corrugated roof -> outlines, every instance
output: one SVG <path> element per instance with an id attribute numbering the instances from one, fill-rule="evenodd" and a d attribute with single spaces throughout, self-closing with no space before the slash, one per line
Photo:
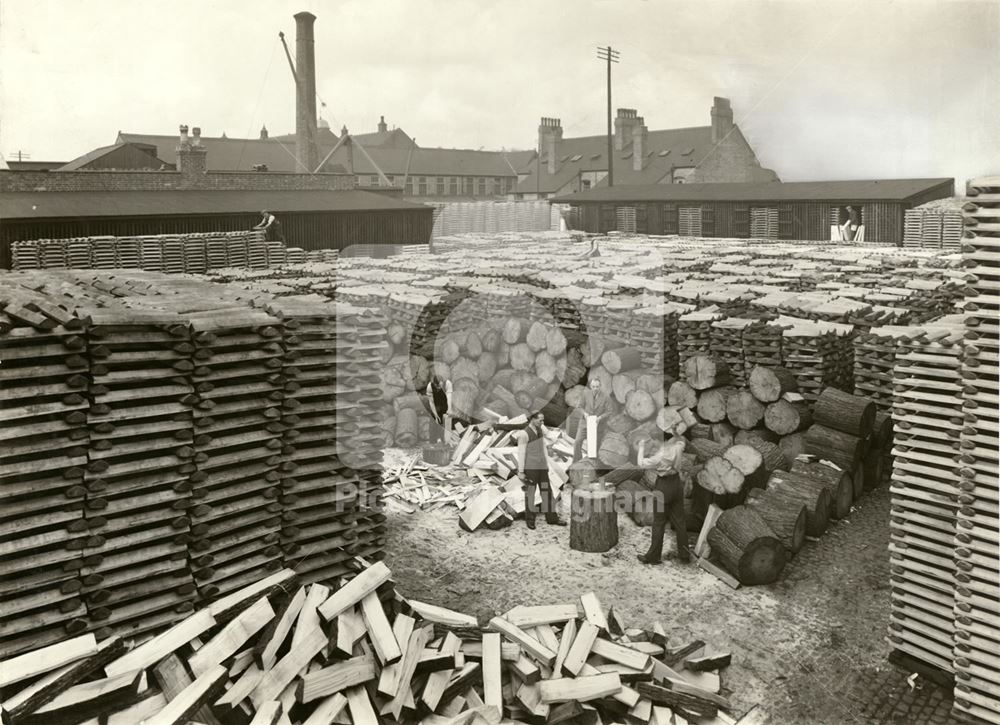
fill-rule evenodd
<path id="1" fill-rule="evenodd" d="M 150 160 L 150 168 L 157 168 L 166 162 L 150 153 L 147 149 L 132 142 L 121 142 L 110 146 L 101 147 L 93 150 L 59 167 L 57 171 L 68 171 L 77 170 L 82 168 L 93 161 L 117 150 L 129 145 L 136 146 L 137 150 L 149 156 Z"/>
<path id="2" fill-rule="evenodd" d="M 831 202 L 902 201 L 941 187 L 942 196 L 952 195 L 954 180 L 949 178 L 909 179 L 749 183 L 650 184 L 646 185 L 615 185 L 557 197 L 552 200 L 562 203 L 591 202 L 670 201 L 827 201 Z"/>
<path id="3" fill-rule="evenodd" d="M 112 191 L 90 192 L 13 192 L 0 195 L 0 218 L 5 220 L 74 217 L 112 217 L 256 213 L 264 208 L 275 213 L 330 211 L 379 211 L 427 209 L 425 205 L 412 203 L 383 194 L 358 190 L 336 191 L 192 191 Z"/>

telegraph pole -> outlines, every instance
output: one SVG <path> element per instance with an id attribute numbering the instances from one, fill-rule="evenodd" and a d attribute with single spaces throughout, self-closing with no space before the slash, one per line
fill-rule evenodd
<path id="1" fill-rule="evenodd" d="M 608 187 L 613 186 L 613 142 L 612 119 L 611 73 L 611 63 L 619 63 L 620 53 L 609 46 L 598 48 L 598 58 L 607 62 L 607 132 L 608 154 Z"/>

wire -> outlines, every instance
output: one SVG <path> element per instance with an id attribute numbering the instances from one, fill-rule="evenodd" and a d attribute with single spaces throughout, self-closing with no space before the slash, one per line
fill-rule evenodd
<path id="1" fill-rule="evenodd" d="M 251 116 L 250 126 L 244 139 L 241 149 L 237 166 L 238 170 L 241 166 L 247 143 L 251 136 L 258 112 L 259 112 L 266 84 L 277 47 L 277 40 L 272 45 L 272 49 L 261 84 L 258 98 Z"/>

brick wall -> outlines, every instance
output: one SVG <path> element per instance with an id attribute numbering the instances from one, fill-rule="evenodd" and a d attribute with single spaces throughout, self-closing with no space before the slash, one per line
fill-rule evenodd
<path id="1" fill-rule="evenodd" d="M 355 177 L 350 174 L 320 173 L 312 175 L 306 174 L 263 172 L 209 172 L 205 174 L 184 176 L 179 171 L 77 171 L 55 172 L 33 171 L 0 171 L 0 192 L 63 191 L 145 191 L 202 189 L 211 190 L 343 190 L 355 188 Z"/>
<path id="2" fill-rule="evenodd" d="M 761 167 L 752 149 L 737 126 L 713 150 L 689 176 L 685 179 L 685 183 L 722 183 L 726 182 L 739 183 L 774 181 L 779 180 L 776 174 Z"/>

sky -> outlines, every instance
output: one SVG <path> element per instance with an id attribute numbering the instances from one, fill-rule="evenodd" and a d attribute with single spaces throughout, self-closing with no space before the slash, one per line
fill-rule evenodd
<path id="1" fill-rule="evenodd" d="M 622 55 L 612 71 L 614 107 L 636 108 L 650 129 L 709 125 L 713 96 L 730 97 L 736 119 L 763 163 L 786 181 L 951 176 L 961 184 L 967 177 L 1000 173 L 1000 0 L 397 0 L 0 0 L 0 150 L 8 160 L 20 150 L 35 160 L 67 160 L 114 141 L 118 131 L 175 135 L 180 124 L 201 127 L 205 136 L 256 137 L 264 124 L 273 135 L 294 132 L 294 83 L 277 34 L 284 30 L 294 58 L 295 13 L 304 9 L 316 14 L 317 90 L 323 116 L 337 132 L 345 124 L 353 133 L 373 132 L 381 114 L 426 147 L 534 149 L 540 116 L 561 118 L 565 136 L 596 135 L 606 131 L 606 70 L 595 49 L 609 44 Z"/>

